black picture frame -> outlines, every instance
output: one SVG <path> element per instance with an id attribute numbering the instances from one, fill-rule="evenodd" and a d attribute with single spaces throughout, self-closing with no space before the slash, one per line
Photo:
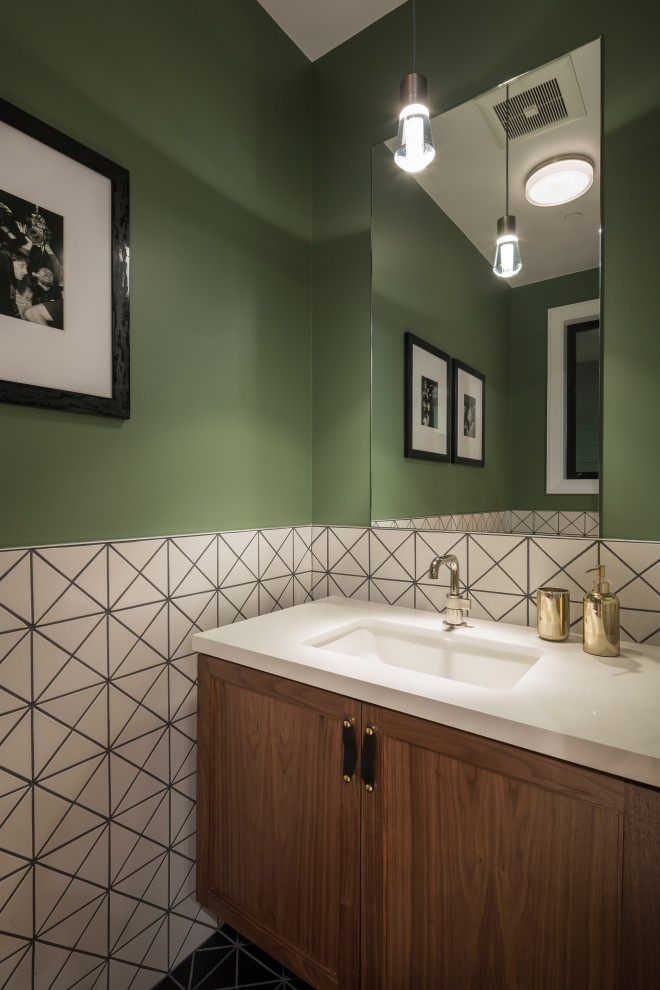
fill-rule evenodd
<path id="1" fill-rule="evenodd" d="M 485 375 L 456 358 L 452 360 L 452 386 L 453 404 L 452 427 L 452 459 L 454 463 L 480 467 L 485 466 Z"/>
<path id="2" fill-rule="evenodd" d="M 404 457 L 438 461 L 449 461 L 451 456 L 451 433 L 450 429 L 451 395 L 450 357 L 443 351 L 409 332 L 404 334 L 405 360 L 405 377 L 404 392 L 405 414 L 405 434 Z"/>
<path id="3" fill-rule="evenodd" d="M 129 171 L 4 100 L 0 99 L 0 125 L 3 141 L 3 160 L 8 147 L 12 164 L 0 180 L 0 204 L 4 194 L 14 202 L 34 203 L 34 215 L 59 216 L 63 232 L 63 270 L 60 311 L 64 313 L 61 327 L 51 323 L 38 327 L 28 316 L 0 315 L 0 398 L 1 402 L 125 419 L 130 415 L 129 318 Z M 15 224 L 8 207 L 3 211 L 3 255 L 15 257 Z M 66 369 L 67 382 L 58 381 L 57 361 L 49 367 L 46 356 L 39 357 L 40 351 L 48 351 L 60 352 L 60 365 Z M 21 156 L 31 164 L 26 176 L 18 175 Z M 84 341 L 84 357 L 77 365 L 73 354 L 81 352 L 76 342 Z M 71 213 L 59 203 L 80 203 Z M 40 348 L 41 333 L 47 347 Z M 30 363 L 41 359 L 41 367 Z M 72 233 L 67 243 L 67 229 Z"/>

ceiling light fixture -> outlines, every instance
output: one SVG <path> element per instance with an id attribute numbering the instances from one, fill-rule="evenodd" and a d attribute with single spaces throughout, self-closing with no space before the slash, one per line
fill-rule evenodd
<path id="1" fill-rule="evenodd" d="M 508 180 L 509 140 L 509 85 L 506 89 L 506 113 L 505 168 L 505 216 L 498 218 L 496 250 L 493 272 L 500 277 L 508 278 L 517 274 L 522 268 L 522 263 L 516 231 L 516 217 L 509 214 L 509 184 Z"/>
<path id="2" fill-rule="evenodd" d="M 427 103 L 427 78 L 422 74 L 416 72 L 416 4 L 414 0 L 412 4 L 413 18 L 413 72 L 404 77 L 400 87 L 401 109 L 394 159 L 397 165 L 408 172 L 417 172 L 422 170 L 433 160 L 435 153 Z"/>
<path id="3" fill-rule="evenodd" d="M 534 205 L 545 207 L 563 204 L 576 199 L 585 193 L 593 184 L 594 170 L 593 162 L 585 156 L 573 154 L 567 154 L 552 158 L 535 167 L 526 179 L 525 192 L 527 200 Z"/>

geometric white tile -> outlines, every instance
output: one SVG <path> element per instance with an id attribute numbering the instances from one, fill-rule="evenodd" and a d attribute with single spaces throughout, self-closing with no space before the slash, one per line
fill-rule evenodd
<path id="1" fill-rule="evenodd" d="M 188 595 L 182 598 L 173 599 L 169 605 L 169 655 L 171 659 L 192 653 L 192 646 L 191 642 L 192 634 L 198 631 L 204 631 L 217 626 L 218 604 L 217 592 L 213 591 Z"/>
<path id="2" fill-rule="evenodd" d="M 258 586 L 256 582 L 231 586 L 225 586 L 221 588 L 218 596 L 219 618 L 219 624 L 224 625 L 242 619 L 255 617 L 259 611 L 259 601 Z"/>
<path id="3" fill-rule="evenodd" d="M 0 715 L 0 766 L 11 774 L 15 774 L 27 780 L 31 777 L 32 739 L 32 719 L 30 709 L 21 705 L 10 712 Z"/>
<path id="4" fill-rule="evenodd" d="M 0 926 L 6 934 L 3 940 L 3 948 L 19 952 L 22 946 L 12 940 L 7 943 L 6 936 L 18 936 L 31 937 L 33 928 L 33 871 L 30 864 L 15 857 L 3 856 L 3 875 L 0 885 Z"/>
<path id="5" fill-rule="evenodd" d="M 50 990 L 68 990 L 73 987 L 77 990 L 90 990 L 103 985 L 98 982 L 101 972 L 105 969 L 106 961 L 98 956 L 83 953 L 64 947 L 55 946 L 38 940 L 35 944 L 35 990 L 43 988 Z"/>
<path id="6" fill-rule="evenodd" d="M 568 590 L 572 601 L 581 601 L 586 591 L 591 589 L 591 575 L 585 572 L 598 563 L 598 544 L 590 540 L 545 537 L 540 536 L 529 538 L 529 581 L 530 593 L 534 594 L 539 587 L 548 586 L 564 587 Z"/>
<path id="7" fill-rule="evenodd" d="M 293 548 L 293 573 L 297 573 L 311 571 L 312 567 L 312 556 L 311 552 L 312 532 L 312 526 L 296 527 L 293 532 L 294 533 Z"/>
<path id="8" fill-rule="evenodd" d="M 24 628 L 11 632 L 0 632 L 0 686 L 26 701 L 31 701 L 32 689 L 30 664 L 31 656 L 31 635 Z M 15 700 L 10 707 L 15 707 Z"/>
<path id="9" fill-rule="evenodd" d="M 369 529 L 338 527 L 333 527 L 328 530 L 328 567 L 334 574 L 367 576 L 369 569 L 369 539 L 370 533 Z"/>
<path id="10" fill-rule="evenodd" d="M 0 985 L 7 990 L 24 990 L 32 985 L 32 942 L 8 936 L 0 936 Z"/>
<path id="11" fill-rule="evenodd" d="M 312 570 L 324 572 L 328 569 L 328 527 L 312 526 L 312 541 L 311 545 L 312 561 Z"/>
<path id="12" fill-rule="evenodd" d="M 373 578 L 369 583 L 369 601 L 404 607 L 414 607 L 414 584 L 411 580 L 405 581 Z"/>
<path id="13" fill-rule="evenodd" d="M 218 583 L 221 587 L 257 581 L 259 567 L 258 534 L 254 530 L 234 533 L 223 533 L 218 536 L 218 558 L 219 564 Z"/>
<path id="14" fill-rule="evenodd" d="M 414 533 L 402 531 L 372 530 L 370 534 L 370 574 L 373 579 L 388 579 L 412 582 L 415 576 L 415 542 Z"/>
<path id="15" fill-rule="evenodd" d="M 168 541 L 169 563 L 169 594 L 177 596 L 216 589 L 217 584 L 218 558 L 217 537 L 213 535 L 174 538 Z"/>
<path id="16" fill-rule="evenodd" d="M 99 613 L 105 606 L 93 598 L 54 568 L 36 552 L 33 556 L 33 586 L 35 623 L 56 622 Z"/>
<path id="17" fill-rule="evenodd" d="M 334 572 L 328 576 L 328 587 L 327 591 L 328 595 L 365 600 L 369 600 L 369 582 L 366 575 L 348 575 Z"/>
<path id="18" fill-rule="evenodd" d="M 503 621 L 519 625 L 527 625 L 527 599 L 519 595 L 485 591 L 472 591 L 470 593 L 471 607 L 469 615 L 474 618 L 482 618 L 497 621 Z"/>
<path id="19" fill-rule="evenodd" d="M 298 605 L 312 600 L 311 594 L 312 594 L 313 575 L 311 571 L 306 572 L 298 572 L 293 575 L 293 604 Z"/>
<path id="20" fill-rule="evenodd" d="M 30 553 L 23 551 L 0 551 L 0 603 L 3 608 L 2 619 L 0 629 L 17 628 L 24 624 L 32 621 L 32 607 Z"/>
<path id="21" fill-rule="evenodd" d="M 294 604 L 294 579 L 292 574 L 286 574 L 278 577 L 262 579 L 259 590 L 259 614 L 265 614 L 277 610 L 290 607 Z"/>
<path id="22" fill-rule="evenodd" d="M 528 573 L 527 556 L 528 541 L 517 536 L 499 535 L 469 535 L 468 540 L 468 570 L 470 591 L 478 590 L 504 592 L 518 595 L 527 593 L 527 577 Z"/>
<path id="23" fill-rule="evenodd" d="M 23 859 L 32 859 L 32 788 L 19 778 L 0 769 L 0 841 L 5 851 L 4 856 L 14 855 Z"/>
<path id="24" fill-rule="evenodd" d="M 105 544 L 84 544 L 43 548 L 33 554 L 34 557 L 40 557 L 102 606 L 107 607 L 108 599 L 107 548 Z"/>
<path id="25" fill-rule="evenodd" d="M 275 578 L 292 574 L 294 563 L 294 530 L 290 528 L 272 529 L 260 531 L 258 537 L 259 575 L 260 579 Z"/>

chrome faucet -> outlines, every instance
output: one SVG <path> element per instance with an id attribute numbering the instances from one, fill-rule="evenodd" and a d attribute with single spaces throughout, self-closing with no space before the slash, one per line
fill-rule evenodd
<path id="1" fill-rule="evenodd" d="M 461 598 L 459 580 L 459 565 L 457 557 L 452 554 L 434 557 L 430 565 L 428 575 L 431 579 L 437 580 L 439 575 L 439 566 L 446 563 L 450 570 L 450 590 L 446 597 L 446 615 L 444 621 L 449 627 L 459 627 L 465 625 L 464 612 L 471 608 L 471 601 Z"/>

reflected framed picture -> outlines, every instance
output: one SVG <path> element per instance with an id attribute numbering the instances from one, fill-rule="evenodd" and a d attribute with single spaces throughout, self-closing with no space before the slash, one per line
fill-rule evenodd
<path id="1" fill-rule="evenodd" d="M 483 467 L 485 463 L 485 375 L 458 360 L 454 359 L 452 363 L 453 419 L 452 458 L 454 463 Z"/>
<path id="2" fill-rule="evenodd" d="M 440 461 L 450 461 L 450 358 L 446 353 L 411 333 L 405 332 L 405 456 Z"/>
<path id="3" fill-rule="evenodd" d="M 125 419 L 129 417 L 129 302 L 128 279 L 129 230 L 128 171 L 4 100 L 0 100 L 0 146 L 3 150 L 0 183 L 0 401 Z"/>

